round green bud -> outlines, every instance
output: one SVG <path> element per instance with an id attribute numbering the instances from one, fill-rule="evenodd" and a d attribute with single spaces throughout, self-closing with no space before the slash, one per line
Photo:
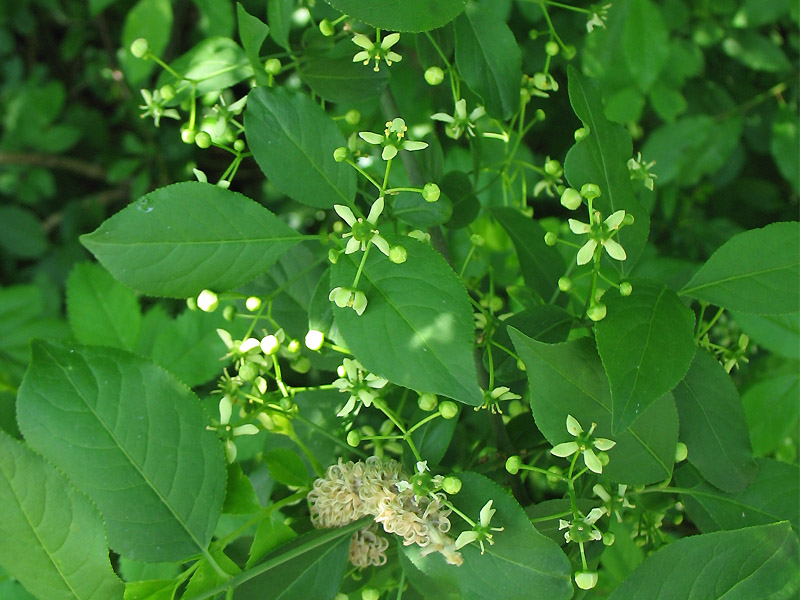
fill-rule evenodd
<path id="1" fill-rule="evenodd" d="M 380 596 L 380 592 L 374 588 L 364 588 L 361 594 L 362 600 L 379 600 Z"/>
<path id="2" fill-rule="evenodd" d="M 279 341 L 275 335 L 270 334 L 266 336 L 261 340 L 260 345 L 262 351 L 267 355 L 273 355 L 279 351 L 280 345 Z"/>
<path id="3" fill-rule="evenodd" d="M 187 144 L 191 144 L 195 142 L 196 133 L 194 130 L 186 128 L 187 129 L 182 129 L 181 134 L 181 138 L 183 142 Z"/>
<path id="4" fill-rule="evenodd" d="M 579 142 L 589 135 L 589 129 L 585 127 L 582 127 L 574 131 L 574 138 L 576 142 Z"/>
<path id="5" fill-rule="evenodd" d="M 558 484 L 563 478 L 563 469 L 557 465 L 553 465 L 548 468 L 547 480 L 549 484 L 554 485 Z"/>
<path id="6" fill-rule="evenodd" d="M 580 193 L 575 188 L 568 187 L 562 193 L 560 201 L 563 206 L 570 210 L 574 210 L 580 207 L 582 203 L 582 198 Z"/>
<path id="7" fill-rule="evenodd" d="M 632 292 L 632 286 L 629 282 L 625 281 L 620 284 L 619 290 L 621 295 L 624 296 L 629 296 Z"/>
<path id="8" fill-rule="evenodd" d="M 470 237 L 470 243 L 475 246 L 477 247 L 481 247 L 485 244 L 485 240 L 483 236 L 479 234 L 472 234 Z"/>
<path id="9" fill-rule="evenodd" d="M 356 430 L 351 430 L 347 435 L 346 439 L 348 444 L 352 447 L 356 447 L 360 444 L 361 438 L 360 433 Z"/>
<path id="10" fill-rule="evenodd" d="M 306 335 L 304 340 L 306 347 L 313 351 L 318 351 L 322 346 L 324 342 L 325 337 L 323 332 L 314 329 L 308 331 Z"/>
<path id="11" fill-rule="evenodd" d="M 291 339 L 286 347 L 287 351 L 291 354 L 296 354 L 301 351 L 301 346 L 300 341 L 296 339 Z"/>
<path id="12" fill-rule="evenodd" d="M 538 39 L 539 33 L 536 29 L 531 29 L 528 34 L 529 38 L 529 39 L 534 40 Z"/>
<path id="13" fill-rule="evenodd" d="M 147 40 L 143 38 L 138 38 L 131 44 L 130 51 L 133 56 L 137 58 L 142 58 L 150 52 L 149 44 Z"/>
<path id="14" fill-rule="evenodd" d="M 436 395 L 432 393 L 424 393 L 419 396 L 418 403 L 419 408 L 424 411 L 428 412 L 433 411 L 437 407 L 438 403 L 438 399 Z"/>
<path id="15" fill-rule="evenodd" d="M 246 143 L 241 139 L 236 139 L 233 145 L 235 151 L 240 153 L 244 151 L 246 147 Z"/>
<path id="16" fill-rule="evenodd" d="M 397 264 L 401 264 L 407 261 L 407 250 L 403 246 L 399 245 L 395 245 L 390 248 L 389 254 L 389 258 L 393 263 Z"/>
<path id="17" fill-rule="evenodd" d="M 574 579 L 577 585 L 580 589 L 587 590 L 594 588 L 596 586 L 598 579 L 598 574 L 595 572 L 583 571 L 579 571 L 575 573 Z"/>
<path id="18" fill-rule="evenodd" d="M 440 67 L 436 66 L 432 66 L 427 69 L 424 74 L 425 81 L 431 86 L 435 86 L 441 84 L 444 79 L 444 72 Z"/>
<path id="19" fill-rule="evenodd" d="M 559 160 L 551 159 L 545 162 L 544 168 L 545 172 L 550 175 L 554 177 L 558 177 L 563 174 L 563 170 Z"/>
<path id="20" fill-rule="evenodd" d="M 460 491 L 462 487 L 462 483 L 460 479 L 454 476 L 446 476 L 442 482 L 442 489 L 448 494 L 452 495 L 456 494 Z"/>
<path id="21" fill-rule="evenodd" d="M 243 364 L 238 373 L 239 377 L 245 381 L 251 381 L 255 379 L 259 374 L 259 368 L 256 364 L 249 362 Z"/>
<path id="22" fill-rule="evenodd" d="M 245 304 L 248 311 L 254 312 L 261 308 L 262 302 L 260 298 L 255 296 L 251 296 L 246 299 Z"/>
<path id="23" fill-rule="evenodd" d="M 599 186 L 593 183 L 586 183 L 581 187 L 580 194 L 582 196 L 588 200 L 592 200 L 602 195 Z"/>
<path id="24" fill-rule="evenodd" d="M 573 45 L 568 45 L 564 47 L 564 57 L 568 60 L 570 60 L 574 58 L 577 52 L 576 47 Z"/>
<path id="25" fill-rule="evenodd" d="M 423 199 L 427 202 L 431 203 L 435 202 L 439 199 L 440 195 L 440 189 L 438 185 L 432 182 L 429 182 L 423 187 L 422 194 Z"/>
<path id="26" fill-rule="evenodd" d="M 612 546 L 615 541 L 615 533 L 609 531 L 602 534 L 602 541 L 603 545 L 608 546 Z"/>
<path id="27" fill-rule="evenodd" d="M 176 93 L 173 86 L 168 84 L 166 84 L 161 87 L 159 91 L 162 98 L 166 101 L 170 101 L 175 97 Z"/>
<path id="28" fill-rule="evenodd" d="M 622 225 L 626 225 L 627 226 L 631 225 L 635 222 L 635 218 L 634 217 L 631 213 L 626 212 L 626 213 L 623 219 Z"/>
<path id="29" fill-rule="evenodd" d="M 192 311 L 194 311 L 198 310 L 198 306 L 197 303 L 196 298 L 192 297 L 186 299 L 187 308 Z"/>
<path id="30" fill-rule="evenodd" d="M 587 315 L 591 320 L 596 322 L 602 320 L 607 315 L 607 310 L 605 304 L 598 302 L 590 305 L 587 311 Z"/>
<path id="31" fill-rule="evenodd" d="M 556 56 L 559 52 L 560 48 L 557 42 L 550 40 L 545 45 L 545 51 L 547 55 L 551 56 Z"/>
<path id="32" fill-rule="evenodd" d="M 210 290 L 206 289 L 199 294 L 196 301 L 198 308 L 204 312 L 213 312 L 219 307 L 219 300 L 217 294 Z"/>
<path id="33" fill-rule="evenodd" d="M 679 441 L 676 446 L 675 457 L 675 462 L 681 462 L 687 458 L 688 454 L 688 449 L 685 443 Z"/>
<path id="34" fill-rule="evenodd" d="M 547 232 L 544 237 L 544 241 L 547 246 L 553 246 L 557 243 L 558 239 L 558 237 L 556 233 L 552 232 Z"/>
<path id="35" fill-rule="evenodd" d="M 545 90 L 549 89 L 549 82 L 546 74 L 541 72 L 535 73 L 532 79 L 534 87 L 541 90 Z"/>
<path id="36" fill-rule="evenodd" d="M 223 318 L 228 321 L 233 321 L 237 313 L 236 307 L 232 305 L 227 305 L 223 310 Z"/>
<path id="37" fill-rule="evenodd" d="M 537 109 L 535 115 L 536 120 L 539 121 L 544 121 L 546 118 L 546 112 L 541 109 Z"/>
<path id="38" fill-rule="evenodd" d="M 513 455 L 508 458 L 505 464 L 505 467 L 508 473 L 512 475 L 516 475 L 519 471 L 522 464 L 521 458 L 517 455 Z"/>
<path id="39" fill-rule="evenodd" d="M 503 306 L 503 302 L 501 298 L 497 296 L 493 296 L 489 299 L 488 308 L 494 313 L 499 312 Z"/>
<path id="40" fill-rule="evenodd" d="M 196 134 L 195 139 L 195 143 L 199 148 L 204 149 L 209 148 L 211 144 L 211 136 L 205 131 L 201 131 Z"/>
<path id="41" fill-rule="evenodd" d="M 349 598 L 346 594 L 339 592 L 334 598 L 334 600 L 349 600 Z"/>
<path id="42" fill-rule="evenodd" d="M 558 279 L 558 288 L 563 292 L 569 291 L 572 287 L 572 280 L 568 277 L 564 276 Z"/>
<path id="43" fill-rule="evenodd" d="M 439 404 L 439 411 L 441 415 L 444 419 L 452 419 L 458 415 L 458 407 L 454 402 L 450 401 L 445 401 Z"/>
<path id="44" fill-rule="evenodd" d="M 265 62 L 264 67 L 265 71 L 273 76 L 279 74 L 281 70 L 282 66 L 281 61 L 276 58 L 270 58 Z"/>
<path id="45" fill-rule="evenodd" d="M 335 161 L 340 163 L 345 161 L 348 156 L 348 151 L 346 147 L 339 147 L 334 150 L 333 156 Z"/>
<path id="46" fill-rule="evenodd" d="M 348 124 L 353 126 L 359 124 L 361 117 L 361 113 L 355 109 L 350 109 L 345 115 L 345 120 Z"/>
<path id="47" fill-rule="evenodd" d="M 319 29 L 321 34 L 326 37 L 332 37 L 335 33 L 335 28 L 331 22 L 327 19 L 323 19 L 319 24 Z"/>

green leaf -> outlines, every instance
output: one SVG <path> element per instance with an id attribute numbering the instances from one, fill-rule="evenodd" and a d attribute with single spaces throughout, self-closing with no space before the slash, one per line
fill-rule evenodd
<path id="1" fill-rule="evenodd" d="M 137 86 L 144 81 L 157 65 L 152 61 L 134 57 L 130 52 L 130 47 L 133 41 L 140 38 L 147 39 L 151 51 L 157 55 L 161 55 L 169 42 L 173 19 L 173 14 L 170 0 L 140 0 L 127 13 L 123 27 L 121 41 L 122 52 L 120 58 L 122 68 L 126 75 L 126 81 L 132 86 Z"/>
<path id="2" fill-rule="evenodd" d="M 577 116 L 589 131 L 588 135 L 569 150 L 565 160 L 565 171 L 569 184 L 579 190 L 583 184 L 592 182 L 599 186 L 602 195 L 594 201 L 594 207 L 606 216 L 621 209 L 634 216 L 635 223 L 619 231 L 617 239 L 627 251 L 627 260 L 620 263 L 613 261 L 623 274 L 628 273 L 633 267 L 641 253 L 648 238 L 650 223 L 649 215 L 634 196 L 627 164 L 633 153 L 630 136 L 624 128 L 607 120 L 603 104 L 595 82 L 583 76 L 570 65 L 568 69 L 568 85 L 570 102 Z"/>
<path id="3" fill-rule="evenodd" d="M 558 290 L 557 281 L 564 274 L 566 266 L 561 255 L 555 247 L 547 246 L 544 242 L 545 230 L 539 223 L 525 216 L 515 209 L 508 207 L 497 207 L 492 209 L 491 213 L 500 223 L 509 235 L 516 249 L 523 277 L 527 286 L 537 292 L 545 302 L 549 301 Z"/>
<path id="4" fill-rule="evenodd" d="M 784 314 L 800 312 L 800 254 L 796 251 L 800 244 L 800 228 L 797 222 L 782 222 L 768 225 L 762 228 L 746 231 L 736 235 L 720 247 L 706 262 L 679 293 L 732 310 L 748 313 L 765 314 Z"/>
<path id="5" fill-rule="evenodd" d="M 376 72 L 372 68 L 353 61 L 354 48 L 358 48 L 351 41 L 347 40 L 337 45 L 330 53 L 324 56 L 311 56 L 300 64 L 298 71 L 301 79 L 316 94 L 329 101 L 344 104 L 355 104 L 367 99 L 379 96 L 388 83 L 389 75 L 387 68 Z"/>
<path id="6" fill-rule="evenodd" d="M 144 196 L 107 220 L 93 233 L 81 236 L 81 241 L 116 278 L 131 287 L 151 295 L 187 298 L 206 288 L 222 291 L 233 288 L 250 280 L 273 264 L 278 257 L 301 239 L 300 235 L 266 209 L 238 193 L 200 182 L 185 182 L 161 188 Z"/>
<path id="7" fill-rule="evenodd" d="M 712 118 L 706 115 L 692 115 L 683 118 L 673 123 L 667 123 L 654 131 L 650 134 L 642 149 L 643 155 L 647 161 L 655 160 L 657 165 L 655 171 L 658 176 L 658 184 L 661 186 L 676 180 L 678 184 L 684 184 L 682 174 L 697 157 L 703 146 L 707 144 L 715 125 Z"/>
<path id="8" fill-rule="evenodd" d="M 418 391 L 440 394 L 474 406 L 482 404 L 483 396 L 479 387 L 472 353 L 474 322 L 465 288 L 441 256 L 429 246 L 408 237 L 385 236 L 391 245 L 401 244 L 408 250 L 407 262 L 395 265 L 375 248 L 371 250 L 357 287 L 366 294 L 369 304 L 361 317 L 351 309 L 334 307 L 335 321 L 348 347 L 365 368 L 396 383 Z M 331 287 L 351 287 L 361 258 L 358 254 L 342 256 L 331 270 Z"/>
<path id="9" fill-rule="evenodd" d="M 19 380 L 30 356 L 29 345 L 32 338 L 45 336 L 51 339 L 66 338 L 70 336 L 70 329 L 64 321 L 49 316 L 42 290 L 35 285 L 15 285 L 0 289 L 0 355 L 16 365 L 19 371 Z"/>
<path id="10" fill-rule="evenodd" d="M 216 433 L 206 429 L 207 420 L 196 396 L 163 369 L 146 360 L 121 350 L 93 347 L 65 347 L 42 341 L 33 343 L 33 359 L 18 394 L 18 416 L 20 428 L 31 446 L 51 461 L 97 504 L 104 518 L 111 548 L 136 560 L 155 561 L 181 560 L 205 552 L 221 510 L 226 480 L 222 447 Z"/>
<path id="11" fill-rule="evenodd" d="M 331 541 L 309 549 L 302 549 L 307 544 L 312 544 L 330 532 L 313 531 L 291 541 L 274 552 L 261 565 L 276 561 L 285 561 L 236 587 L 236 600 L 263 600 L 265 590 L 269 590 L 270 600 L 305 600 L 320 598 L 333 598 L 338 591 L 348 565 L 347 561 L 351 535 L 343 535 Z"/>
<path id="12" fill-rule="evenodd" d="M 588 338 L 559 344 L 542 343 L 525 336 L 513 328 L 508 329 L 518 354 L 526 365 L 534 419 L 538 428 L 552 445 L 571 440 L 566 428 L 566 416 L 572 415 L 588 428 L 591 423 L 597 423 L 596 436 L 614 439 L 617 443 L 608 453 L 610 461 L 602 472 L 612 481 L 634 485 L 663 481 L 671 476 L 678 434 L 678 417 L 672 397 L 668 394 L 651 404 L 627 430 L 617 435 L 611 436 L 611 403 L 609 386 L 595 347 Z"/>
<path id="13" fill-rule="evenodd" d="M 41 224 L 34 214 L 28 209 L 13 205 L 0 207 L 0 248 L 12 256 L 23 258 L 38 258 L 46 252 L 48 247 L 48 242 Z"/>
<path id="14" fill-rule="evenodd" d="M 229 37 L 233 34 L 234 26 L 234 15 L 233 6 L 227 2 L 219 2 L 215 0 L 193 0 L 194 3 L 199 13 L 199 18 L 197 25 L 204 36 L 208 37 L 215 36 Z"/>
<path id="15" fill-rule="evenodd" d="M 346 164 L 335 163 L 333 153 L 336 148 L 347 144 L 333 120 L 315 103 L 307 95 L 291 93 L 281 88 L 276 90 L 260 87 L 250 91 L 245 117 L 245 129 L 248 141 L 257 162 L 263 172 L 278 189 L 296 201 L 318 208 L 331 208 L 335 203 L 350 204 L 356 194 L 356 179 L 354 171 Z"/>
<path id="16" fill-rule="evenodd" d="M 452 215 L 445 225 L 451 229 L 457 229 L 465 227 L 474 221 L 478 216 L 481 206 L 468 176 L 463 171 L 449 171 L 438 182 L 443 195 L 449 199 L 452 205 Z"/>
<path id="17" fill-rule="evenodd" d="M 104 268 L 92 263 L 84 262 L 76 265 L 70 274 L 67 284 L 67 312 L 72 330 L 79 343 L 94 345 L 102 345 L 129 350 L 133 350 L 138 336 L 142 319 L 140 307 L 134 292 L 114 279 Z"/>
<path id="18" fill-rule="evenodd" d="M 500 118 L 509 119 L 519 106 L 519 93 L 521 78 L 521 53 L 513 33 L 507 24 L 485 3 L 472 3 L 467 5 L 467 9 L 455 22 L 455 59 L 459 73 L 471 90 L 481 97 L 489 115 Z"/>
<path id="19" fill-rule="evenodd" d="M 800 504 L 797 500 L 800 496 L 800 469 L 797 464 L 793 465 L 775 460 L 757 459 L 758 469 L 756 477 L 748 487 L 735 493 L 725 492 L 705 481 L 698 471 L 690 467 L 682 467 L 675 472 L 675 484 L 689 491 L 680 494 L 691 520 L 705 533 L 789 520 L 796 531 L 800 525 Z"/>
<path id="20" fill-rule="evenodd" d="M 744 313 L 736 313 L 732 315 L 741 329 L 759 346 L 786 358 L 800 359 L 800 313 L 791 313 L 783 315 L 768 315 L 764 316 Z"/>
<path id="21" fill-rule="evenodd" d="M 787 522 L 688 537 L 666 545 L 648 558 L 610 595 L 609 600 L 627 600 L 633 598 L 646 598 L 650 600 L 673 600 L 677 598 L 700 598 L 734 600 L 751 600 L 755 598 L 789 599 L 797 593 L 800 571 L 798 567 L 798 539 Z"/>
<path id="22" fill-rule="evenodd" d="M 741 491 L 749 485 L 756 473 L 756 467 L 753 457 L 745 416 L 736 386 L 717 360 L 703 350 L 698 350 L 690 367 L 683 380 L 673 390 L 680 421 L 680 438 L 687 446 L 689 460 L 709 482 L 728 492 Z"/>
<path id="23" fill-rule="evenodd" d="M 672 389 L 684 376 L 695 354 L 694 329 L 694 314 L 686 308 L 676 294 L 660 283 L 642 279 L 632 281 L 634 291 L 628 298 L 615 293 L 606 294 L 607 316 L 595 326 L 597 347 L 610 383 L 613 409 L 612 427 L 614 435 L 626 429 L 647 406 Z"/>
<path id="24" fill-rule="evenodd" d="M 400 192 L 394 199 L 392 203 L 392 215 L 401 221 L 416 228 L 425 229 L 443 224 L 449 221 L 452 215 L 453 209 L 451 200 L 443 193 L 435 203 L 427 203 L 420 194 L 413 192 Z"/>
<path id="25" fill-rule="evenodd" d="M 482 507 L 491 499 L 496 512 L 491 520 L 491 527 L 504 527 L 503 531 L 492 533 L 494 544 L 485 543 L 485 555 L 475 542 L 460 549 L 465 563 L 460 566 L 448 565 L 439 552 L 422 556 L 424 550 L 415 545 L 403 547 L 401 557 L 425 575 L 420 583 L 415 576 L 410 579 L 412 584 L 422 584 L 423 591 L 427 588 L 426 579 L 434 580 L 438 585 L 457 592 L 462 600 L 519 600 L 531 598 L 532 589 L 540 597 L 554 600 L 571 598 L 572 594 L 569 562 L 556 543 L 537 532 L 524 512 L 511 495 L 486 477 L 473 472 L 463 472 L 458 474 L 463 484 L 462 490 L 450 499 L 462 512 L 476 519 Z"/>
<path id="26" fill-rule="evenodd" d="M 722 42 L 721 47 L 728 56 L 740 62 L 751 69 L 758 71 L 775 72 L 791 71 L 793 66 L 779 46 L 769 37 L 751 30 L 739 32 L 734 32 Z"/>
<path id="27" fill-rule="evenodd" d="M 126 583 L 124 600 L 173 600 L 180 581 L 173 579 L 168 579 L 164 580 L 147 580 L 130 582 Z"/>
<path id="28" fill-rule="evenodd" d="M 294 0 L 271 0 L 267 5 L 267 18 L 271 31 L 272 39 L 280 46 L 290 51 L 289 36 L 291 25 L 291 17 L 294 6 Z"/>
<path id="29" fill-rule="evenodd" d="M 241 573 L 241 569 L 221 550 L 212 552 L 213 562 L 207 557 L 201 558 L 198 566 L 190 579 L 183 597 L 189 599 L 227 582 L 231 577 Z M 225 575 L 219 572 L 218 569 L 224 571 Z"/>
<path id="30" fill-rule="evenodd" d="M 121 599 L 124 586 L 111 569 L 102 521 L 97 510 L 88 499 L 76 490 L 60 472 L 26 447 L 0 431 L 0 565 L 37 597 L 48 600 L 102 600 Z"/>
<path id="31" fill-rule="evenodd" d="M 226 493 L 224 502 L 222 512 L 226 514 L 252 514 L 258 512 L 261 508 L 251 481 L 243 472 L 239 463 L 227 464 L 227 480 Z"/>
<path id="32" fill-rule="evenodd" d="M 465 0 L 438 0 L 434 3 L 427 0 L 383 0 L 379 3 L 365 2 L 361 0 L 326 0 L 331 6 L 355 19 L 377 28 L 405 32 L 418 32 L 427 31 L 441 27 L 451 21 L 461 13 L 464 9 Z"/>
<path id="33" fill-rule="evenodd" d="M 294 539 L 298 536 L 291 527 L 285 523 L 285 517 L 274 511 L 270 517 L 259 521 L 250 551 L 246 566 L 248 570 L 254 565 L 258 563 L 262 557 L 276 548 Z"/>
<path id="34" fill-rule="evenodd" d="M 305 465 L 300 457 L 294 452 L 288 449 L 282 448 L 277 448 L 269 451 L 264 454 L 264 461 L 272 477 L 278 482 L 288 486 L 302 487 L 309 485 L 309 476 Z"/>
<path id="35" fill-rule="evenodd" d="M 668 31 L 660 8 L 650 0 L 631 0 L 630 7 L 623 31 L 622 44 L 625 60 L 641 91 L 647 92 L 656 80 L 669 55 Z"/>
<path id="36" fill-rule="evenodd" d="M 196 94 L 200 95 L 210 92 L 220 91 L 231 87 L 253 75 L 253 71 L 242 48 L 231 39 L 224 37 L 213 37 L 205 39 L 170 64 L 171 69 L 180 74 L 183 78 L 197 81 Z M 167 71 L 163 71 L 158 80 L 159 86 L 169 83 L 178 87 L 179 81 Z M 189 88 L 187 85 L 183 92 L 178 93 L 170 105 L 174 105 L 191 97 Z"/>
<path id="37" fill-rule="evenodd" d="M 789 105 L 779 107 L 773 119 L 771 129 L 770 151 L 781 174 L 791 186 L 796 193 L 800 190 L 800 127 L 798 123 L 797 114 Z"/>
<path id="38" fill-rule="evenodd" d="M 767 455 L 778 449 L 787 437 L 797 433 L 800 419 L 800 407 L 797 400 L 800 396 L 800 377 L 796 374 L 775 376 L 757 383 L 745 391 L 742 397 L 742 402 L 748 425 L 754 453 L 759 456 Z"/>
<path id="39" fill-rule="evenodd" d="M 269 27 L 258 18 L 248 13 L 241 4 L 237 2 L 237 18 L 238 22 L 239 36 L 248 59 L 253 69 L 257 82 L 262 85 L 267 85 L 270 79 L 264 69 L 264 66 L 260 58 L 260 50 L 269 33 Z"/>

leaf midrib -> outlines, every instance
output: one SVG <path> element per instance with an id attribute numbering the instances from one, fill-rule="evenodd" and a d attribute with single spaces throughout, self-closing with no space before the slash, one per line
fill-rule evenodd
<path id="1" fill-rule="evenodd" d="M 732 275 L 727 277 L 714 280 L 692 287 L 684 287 L 678 294 L 691 296 L 693 292 L 709 287 L 723 284 L 742 279 L 771 273 L 784 270 L 790 270 L 796 267 L 800 266 L 800 261 L 756 271 L 750 271 L 745 273 Z M 700 274 L 699 272 L 695 277 Z"/>

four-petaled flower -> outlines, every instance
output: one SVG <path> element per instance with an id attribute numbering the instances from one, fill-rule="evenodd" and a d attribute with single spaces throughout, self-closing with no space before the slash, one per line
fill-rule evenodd
<path id="1" fill-rule="evenodd" d="M 636 508 L 626 497 L 627 485 L 623 484 L 619 484 L 617 493 L 610 492 L 600 483 L 594 485 L 592 489 L 595 494 L 603 500 L 605 510 L 609 515 L 613 513 L 616 517 L 619 523 L 623 522 L 620 509 L 625 508 Z"/>
<path id="2" fill-rule="evenodd" d="M 602 222 L 602 214 L 598 211 L 593 212 L 590 225 L 574 219 L 568 219 L 570 230 L 576 234 L 589 234 L 589 239 L 580 249 L 577 255 L 577 265 L 587 264 L 593 257 L 598 244 L 603 247 L 611 258 L 621 261 L 626 260 L 627 256 L 625 250 L 616 240 L 612 239 L 622 224 L 626 214 L 624 210 L 617 210 Z"/>
<path id="3" fill-rule="evenodd" d="M 657 163 L 654 161 L 646 162 L 643 158 L 641 152 L 639 152 L 636 158 L 630 158 L 627 164 L 630 174 L 631 180 L 643 180 L 646 188 L 653 191 L 654 187 L 654 181 L 657 177 L 657 175 L 649 171 Z"/>
<path id="4" fill-rule="evenodd" d="M 611 6 L 611 3 L 603 5 L 597 4 L 592 7 L 592 16 L 586 25 L 587 32 L 591 33 L 595 27 L 606 28 L 606 23 L 608 10 Z"/>
<path id="5" fill-rule="evenodd" d="M 465 99 L 460 99 L 455 104 L 455 112 L 452 116 L 446 113 L 435 113 L 431 118 L 435 120 L 447 123 L 445 132 L 451 139 L 458 139 L 465 132 L 470 136 L 475 136 L 475 122 L 485 115 L 485 109 L 482 105 L 477 107 L 467 114 Z"/>
<path id="6" fill-rule="evenodd" d="M 341 392 L 350 394 L 348 401 L 337 414 L 340 418 L 349 414 L 356 408 L 357 402 L 361 402 L 364 406 L 369 407 L 379 394 L 375 391 L 387 386 L 388 380 L 371 373 L 364 374 L 363 368 L 357 361 L 345 358 L 337 371 L 340 377 L 331 384 Z M 360 406 L 356 412 L 360 411 Z"/>
<path id="7" fill-rule="evenodd" d="M 595 473 L 602 473 L 602 464 L 592 448 L 602 451 L 607 451 L 614 447 L 617 442 L 604 438 L 596 438 L 592 435 L 597 423 L 593 423 L 588 432 L 584 432 L 579 422 L 569 414 L 566 420 L 567 431 L 576 439 L 573 441 L 557 444 L 550 452 L 556 456 L 564 458 L 571 456 L 577 452 L 581 452 L 587 468 Z"/>
<path id="8" fill-rule="evenodd" d="M 490 531 L 503 531 L 503 527 L 490 527 L 490 522 L 496 510 L 492 508 L 493 500 L 489 500 L 482 508 L 479 515 L 479 523 L 474 526 L 473 529 L 462 532 L 456 540 L 455 545 L 456 550 L 477 540 L 481 548 L 481 554 L 485 553 L 484 540 L 488 541 L 490 544 L 494 544 L 493 537 Z"/>
<path id="9" fill-rule="evenodd" d="M 140 118 L 145 118 L 149 116 L 153 117 L 155 126 L 160 127 L 160 118 L 165 117 L 175 119 L 180 119 L 180 114 L 176 109 L 170 108 L 166 108 L 166 100 L 162 95 L 159 89 L 151 93 L 149 89 L 141 89 L 141 94 L 144 100 L 145 104 L 138 107 L 144 111 Z"/>
<path id="10" fill-rule="evenodd" d="M 335 287 L 329 294 L 329 300 L 334 302 L 339 308 L 351 307 L 360 316 L 364 311 L 367 305 L 367 298 L 363 291 L 346 287 Z"/>
<path id="11" fill-rule="evenodd" d="M 353 62 L 363 62 L 364 65 L 368 65 L 370 61 L 375 60 L 374 71 L 379 71 L 381 59 L 385 60 L 387 66 L 391 66 L 392 62 L 398 62 L 402 60 L 402 56 L 391 50 L 391 47 L 399 41 L 400 37 L 400 33 L 393 33 L 384 37 L 382 41 L 378 40 L 374 42 L 365 35 L 357 33 L 352 40 L 355 44 L 362 48 L 353 58 Z"/>
<path id="12" fill-rule="evenodd" d="M 592 509 L 585 517 L 579 518 L 571 522 L 561 519 L 559 521 L 559 530 L 567 529 L 564 535 L 567 542 L 575 542 L 581 544 L 591 541 L 597 541 L 602 539 L 602 533 L 595 527 L 595 523 L 607 512 L 604 508 L 598 507 Z"/>
<path id="13" fill-rule="evenodd" d="M 398 117 L 391 121 L 387 121 L 385 125 L 384 135 L 380 135 L 372 132 L 359 132 L 358 136 L 371 145 L 383 145 L 382 155 L 382 159 L 387 161 L 393 159 L 401 149 L 411 151 L 422 150 L 429 145 L 425 142 L 408 140 L 404 139 L 406 133 L 408 129 L 403 119 Z"/>
<path id="14" fill-rule="evenodd" d="M 389 243 L 383 238 L 375 227 L 376 223 L 384 208 L 384 197 L 379 197 L 372 205 L 366 220 L 356 217 L 350 208 L 344 205 L 334 205 L 334 209 L 337 213 L 351 228 L 350 232 L 343 234 L 342 238 L 350 238 L 346 244 L 345 254 L 351 254 L 360 249 L 365 251 L 368 243 L 374 244 L 382 252 L 388 256 L 390 251 Z"/>

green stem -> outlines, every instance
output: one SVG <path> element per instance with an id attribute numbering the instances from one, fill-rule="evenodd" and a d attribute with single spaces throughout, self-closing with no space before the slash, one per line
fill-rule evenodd
<path id="1" fill-rule="evenodd" d="M 359 281 L 371 247 L 372 247 L 372 244 L 368 244 L 364 252 L 356 274 L 353 281 L 352 286 L 356 290 Z"/>
<path id="2" fill-rule="evenodd" d="M 270 505 L 262 509 L 257 515 L 250 519 L 244 524 L 232 532 L 214 542 L 214 546 L 223 549 L 230 543 L 236 539 L 254 525 L 268 517 L 275 511 L 285 506 L 293 504 L 303 499 L 307 494 L 309 490 L 303 490 L 297 492 Z"/>
<path id="3" fill-rule="evenodd" d="M 424 418 L 417 423 L 415 425 L 408 429 L 407 434 L 408 435 L 412 434 L 415 430 L 427 423 L 435 419 L 441 415 L 437 410 L 430 415 Z"/>

